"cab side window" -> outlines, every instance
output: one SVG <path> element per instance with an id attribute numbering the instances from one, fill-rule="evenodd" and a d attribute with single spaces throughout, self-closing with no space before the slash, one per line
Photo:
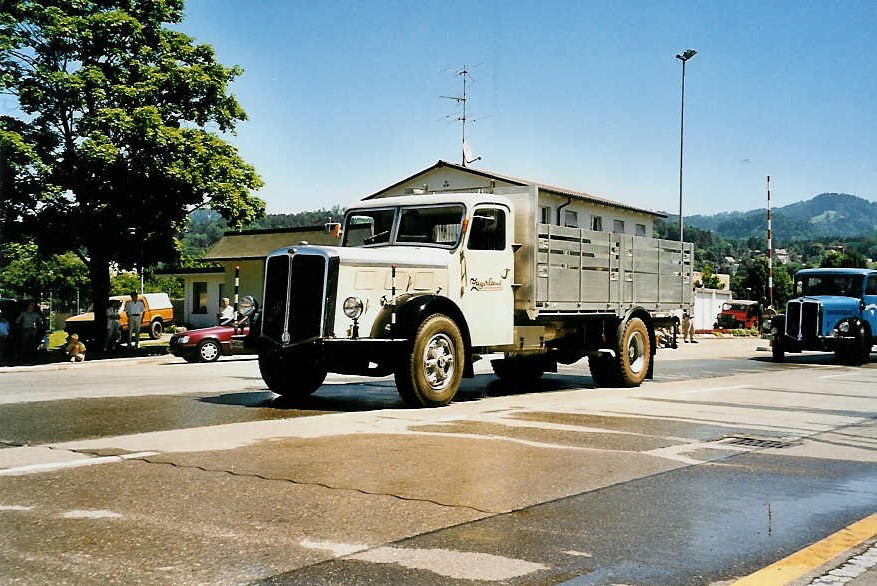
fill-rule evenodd
<path id="1" fill-rule="evenodd" d="M 481 208 L 474 211 L 470 232 L 468 248 L 472 250 L 504 250 L 506 246 L 506 214 L 504 210 L 495 208 Z"/>
<path id="2" fill-rule="evenodd" d="M 870 276 L 867 281 L 866 285 L 865 294 L 868 295 L 877 295 L 877 276 Z"/>

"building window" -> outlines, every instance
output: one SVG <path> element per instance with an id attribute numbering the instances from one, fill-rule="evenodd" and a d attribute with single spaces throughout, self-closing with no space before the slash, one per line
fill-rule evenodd
<path id="1" fill-rule="evenodd" d="M 591 230 L 596 231 L 603 231 L 602 216 L 592 216 L 591 221 Z"/>
<path id="2" fill-rule="evenodd" d="M 625 222 L 622 220 L 614 220 L 613 225 L 613 232 L 616 233 L 624 233 L 625 231 Z"/>
<path id="3" fill-rule="evenodd" d="M 193 282 L 192 287 L 193 296 L 192 299 L 192 314 L 208 314 L 207 305 L 208 294 L 207 291 L 207 282 Z"/>
<path id="4" fill-rule="evenodd" d="M 576 211 L 570 210 L 564 210 L 564 221 L 563 225 L 568 227 L 578 228 L 578 215 Z"/>
<path id="5" fill-rule="evenodd" d="M 551 207 L 547 206 L 540 206 L 540 223 L 545 224 L 551 224 Z"/>
<path id="6" fill-rule="evenodd" d="M 643 237 L 647 235 L 646 230 L 646 225 L 644 224 L 636 224 L 635 229 L 635 234 L 638 236 L 643 236 Z"/>

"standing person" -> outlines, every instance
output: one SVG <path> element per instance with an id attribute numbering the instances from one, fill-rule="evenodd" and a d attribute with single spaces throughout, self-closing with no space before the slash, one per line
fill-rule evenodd
<path id="1" fill-rule="evenodd" d="M 681 323 L 681 327 L 683 342 L 698 343 L 694 338 L 694 334 L 695 330 L 694 326 L 693 321 L 689 315 L 688 312 L 684 312 L 682 318 Z"/>
<path id="2" fill-rule="evenodd" d="M 80 342 L 78 334 L 72 334 L 70 337 L 69 342 L 65 349 L 66 354 L 69 358 L 71 362 L 83 362 L 85 358 L 86 347 L 84 343 Z"/>
<path id="3" fill-rule="evenodd" d="M 35 358 L 35 355 L 43 333 L 44 323 L 41 312 L 37 311 L 35 302 L 31 301 L 27 303 L 27 309 L 20 314 L 16 320 L 19 336 L 19 349 L 21 360 L 26 363 L 32 362 Z"/>
<path id="4" fill-rule="evenodd" d="M 132 292 L 130 300 L 126 303 L 124 311 L 127 315 L 128 321 L 127 343 L 130 350 L 135 346 L 139 348 L 140 335 L 142 314 L 145 312 L 145 304 L 139 297 L 137 292 Z"/>
<path id="5" fill-rule="evenodd" d="M 0 312 L 0 366 L 5 365 L 8 360 L 8 351 L 10 336 L 10 324 L 1 310 Z"/>
<path id="6" fill-rule="evenodd" d="M 226 325 L 234 321 L 235 315 L 234 307 L 230 303 L 230 298 L 224 297 L 221 301 L 220 310 L 218 317 L 220 325 Z"/>
<path id="7" fill-rule="evenodd" d="M 110 301 L 109 305 L 106 311 L 107 320 L 105 341 L 103 347 L 103 352 L 114 351 L 119 343 L 121 336 L 120 309 L 121 305 L 121 301 L 115 299 Z"/>

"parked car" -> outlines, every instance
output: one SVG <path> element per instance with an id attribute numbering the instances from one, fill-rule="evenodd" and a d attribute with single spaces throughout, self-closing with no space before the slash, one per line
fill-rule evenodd
<path id="1" fill-rule="evenodd" d="M 166 327 L 173 324 L 173 306 L 167 293 L 146 293 L 139 296 L 143 301 L 146 309 L 141 318 L 141 331 L 146 331 L 151 339 L 159 339 Z M 65 329 L 68 335 L 78 334 L 80 339 L 103 341 L 104 332 L 95 336 L 94 327 L 94 315 L 93 310 L 91 306 L 88 311 L 68 318 L 65 322 Z M 125 305 L 130 299 L 130 295 L 111 296 L 110 300 L 118 300 L 123 304 L 120 309 L 121 321 L 122 340 L 126 339 L 128 327 Z"/>
<path id="2" fill-rule="evenodd" d="M 256 353 L 256 349 L 245 347 L 242 340 L 250 334 L 250 326 L 258 308 L 258 302 L 251 296 L 244 296 L 239 302 L 236 318 L 220 325 L 181 332 L 172 336 L 169 345 L 169 350 L 173 355 L 181 357 L 190 362 L 214 362 L 221 356 Z"/>
<path id="3" fill-rule="evenodd" d="M 171 338 L 169 344 L 169 350 L 173 355 L 184 358 L 189 362 L 214 362 L 221 356 L 228 356 L 233 354 L 231 346 L 231 339 L 234 334 L 249 334 L 249 326 L 237 327 L 233 325 L 218 325 L 211 327 L 189 330 L 175 334 Z"/>

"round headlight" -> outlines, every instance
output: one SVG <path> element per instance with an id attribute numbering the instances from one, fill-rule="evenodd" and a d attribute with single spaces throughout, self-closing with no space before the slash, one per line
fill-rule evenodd
<path id="1" fill-rule="evenodd" d="M 348 297 L 343 304 L 343 311 L 346 316 L 351 319 L 356 319 L 363 313 L 363 303 L 358 297 Z"/>
<path id="2" fill-rule="evenodd" d="M 850 329 L 850 323 L 848 322 L 843 322 L 839 324 L 837 328 L 840 333 L 848 333 Z"/>

